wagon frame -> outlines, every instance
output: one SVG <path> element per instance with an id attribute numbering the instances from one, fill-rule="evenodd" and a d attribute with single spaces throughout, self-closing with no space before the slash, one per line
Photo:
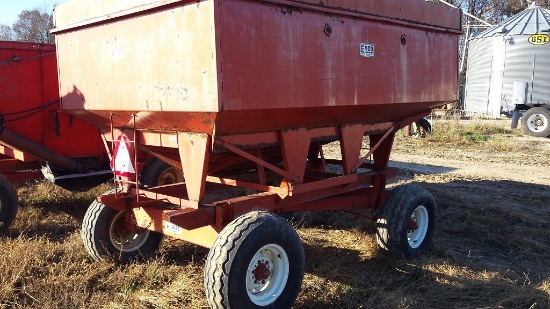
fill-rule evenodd
<path id="1" fill-rule="evenodd" d="M 206 134 L 186 133 L 158 133 L 133 130 L 105 132 L 108 136 L 124 134 L 135 137 L 135 145 L 139 148 L 141 143 L 153 146 L 177 149 L 185 159 L 180 163 L 184 171 L 185 182 L 150 188 L 140 188 L 138 172 L 132 178 L 124 177 L 115 178 L 116 186 L 125 188 L 120 192 L 98 197 L 98 201 L 120 211 L 131 210 L 138 226 L 209 248 L 223 227 L 238 216 L 253 210 L 262 210 L 277 213 L 314 210 L 380 209 L 386 196 L 386 182 L 397 175 L 397 169 L 388 167 L 389 157 L 394 138 L 395 132 L 426 115 L 420 114 L 395 122 L 338 126 L 311 129 L 303 128 L 292 130 L 233 135 L 212 138 Z M 235 154 L 233 161 L 243 158 L 256 164 L 257 168 L 247 174 L 235 175 L 241 177 L 222 177 L 207 172 L 211 148 Z M 209 192 L 205 188 L 208 183 L 257 190 L 261 193 L 232 198 L 217 200 L 206 203 L 201 202 Z M 283 156 L 282 169 L 262 159 L 261 149 L 250 149 L 252 142 L 264 145 L 280 145 Z M 321 147 L 327 141 L 338 140 L 341 146 L 342 159 L 325 159 Z M 266 169 L 282 177 L 279 186 L 266 184 Z M 369 137 L 370 149 L 366 155 L 360 156 L 364 135 Z M 326 169 L 329 164 L 342 166 L 343 174 L 330 173 Z M 314 163 L 320 164 L 321 169 L 306 168 L 306 162 Z M 119 140 L 110 139 L 115 149 Z M 248 176 L 248 181 L 242 180 L 243 175 Z M 176 210 L 171 205 L 176 205 L 181 208 Z M 366 162 L 372 156 L 372 162 Z M 360 167 L 363 171 L 357 172 Z"/>

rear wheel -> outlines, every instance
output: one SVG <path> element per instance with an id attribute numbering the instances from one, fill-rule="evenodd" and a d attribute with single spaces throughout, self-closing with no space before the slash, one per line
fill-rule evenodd
<path id="1" fill-rule="evenodd" d="M 236 219 L 226 226 L 218 236 L 209 253 L 205 271 L 205 287 L 208 303 L 213 308 L 290 308 L 294 302 L 299 292 L 304 272 L 304 251 L 299 237 L 290 224 L 280 217 L 266 212 L 251 212 Z"/>
<path id="2" fill-rule="evenodd" d="M 523 130 L 526 134 L 537 137 L 546 137 L 550 135 L 550 111 L 543 107 L 533 107 L 528 110 L 523 114 L 521 122 Z"/>
<path id="3" fill-rule="evenodd" d="M 377 221 L 377 229 L 376 238 L 379 245 L 385 252 L 398 257 L 416 257 L 425 253 L 430 247 L 435 228 L 436 210 L 436 204 L 432 195 L 427 191 L 417 186 L 411 185 L 402 185 L 391 190 L 384 204 L 381 215 Z"/>
<path id="4" fill-rule="evenodd" d="M 162 239 L 162 234 L 135 226 L 131 226 L 131 223 L 126 222 L 126 211 L 119 211 L 109 207 L 99 202 L 94 201 L 87 210 L 82 225 L 81 236 L 88 253 L 97 261 L 112 259 L 122 262 L 126 262 L 134 260 L 138 258 L 145 258 L 152 254 L 158 247 Z M 109 194 L 114 192 L 112 190 L 106 193 Z"/>
<path id="5" fill-rule="evenodd" d="M 176 168 L 157 158 L 152 158 L 147 161 L 140 173 L 140 184 L 147 187 L 153 187 L 171 184 L 184 182 L 184 179 L 182 171 Z"/>
<path id="6" fill-rule="evenodd" d="M 431 135 L 432 131 L 432 127 L 430 123 L 427 119 L 423 118 L 420 118 L 416 123 L 416 136 L 421 137 L 425 137 Z"/>
<path id="7" fill-rule="evenodd" d="M 9 182 L 7 178 L 0 174 L 0 233 L 5 232 L 9 227 L 12 223 L 15 218 L 18 208 L 18 203 L 17 192 L 13 185 Z"/>

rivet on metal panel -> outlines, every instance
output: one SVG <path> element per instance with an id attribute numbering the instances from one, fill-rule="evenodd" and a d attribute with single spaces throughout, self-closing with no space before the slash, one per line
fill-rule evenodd
<path id="1" fill-rule="evenodd" d="M 323 32 L 328 36 L 330 36 L 332 33 L 332 27 L 330 25 L 326 24 L 325 24 Z"/>
<path id="2" fill-rule="evenodd" d="M 403 46 L 407 44 L 407 39 L 405 34 L 402 34 L 400 38 L 401 45 L 403 45 Z"/>

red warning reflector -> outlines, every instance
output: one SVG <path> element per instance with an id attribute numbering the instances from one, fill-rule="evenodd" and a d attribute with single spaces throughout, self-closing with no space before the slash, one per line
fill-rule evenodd
<path id="1" fill-rule="evenodd" d="M 122 176 L 127 177 L 131 176 L 135 174 L 135 169 L 133 163 L 130 144 L 126 135 L 121 135 L 118 141 L 115 146 L 114 153 L 110 165 L 113 171 L 115 176 Z"/>

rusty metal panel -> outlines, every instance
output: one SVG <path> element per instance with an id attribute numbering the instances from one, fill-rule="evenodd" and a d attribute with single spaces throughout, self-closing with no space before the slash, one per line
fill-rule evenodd
<path id="1" fill-rule="evenodd" d="M 202 112 L 218 110 L 214 32 L 213 2 L 203 2 L 199 5 L 166 6 L 167 1 L 156 1 L 156 5 L 135 18 L 130 1 L 98 1 L 113 6 L 102 10 L 90 4 L 78 6 L 79 1 L 67 3 L 56 7 L 56 25 L 60 28 L 55 31 L 60 73 L 60 89 L 64 110 L 93 110 L 161 112 L 166 111 L 198 111 Z M 113 8 L 126 8 L 130 11 L 120 12 L 121 18 L 104 17 L 98 19 L 98 24 L 93 24 L 65 34 L 62 29 L 66 27 L 73 30 L 67 23 L 78 21 L 66 16 L 77 12 L 83 18 L 95 18 L 97 14 L 113 10 Z"/>
<path id="2" fill-rule="evenodd" d="M 112 19 L 122 15 L 132 14 L 145 11 L 158 6 L 160 4 L 164 5 L 176 2 L 181 2 L 181 0 L 164 0 L 160 1 L 142 0 L 123 1 L 101 0 L 74 0 L 63 3 L 63 10 L 59 10 L 55 9 L 55 28 L 72 28 L 108 19 Z"/>
<path id="3" fill-rule="evenodd" d="M 99 0 L 100 7 L 74 0 L 56 7 L 56 34 L 63 108 L 100 126 L 107 126 L 110 111 L 123 115 L 114 126 L 127 126 L 131 114 L 137 114 L 137 129 L 189 131 L 223 134 L 258 132 L 301 127 L 317 127 L 358 123 L 376 123 L 398 120 L 427 111 L 431 108 L 457 99 L 458 61 L 458 37 L 460 30 L 460 11 L 419 0 L 371 1 L 336 0 L 323 2 L 276 0 L 263 1 L 251 0 L 168 1 L 152 0 L 147 4 L 143 2 Z"/>
<path id="4" fill-rule="evenodd" d="M 221 1 L 218 17 L 220 21 L 219 36 L 231 42 L 220 46 L 219 57 L 221 68 L 220 78 L 223 82 L 223 89 L 220 94 L 223 111 L 288 108 L 341 107 L 378 105 L 391 114 L 393 109 L 383 105 L 405 103 L 424 102 L 426 109 L 439 103 L 456 99 L 458 51 L 457 35 L 441 31 L 429 30 L 393 23 L 352 16 L 327 14 L 322 11 L 290 9 L 286 6 L 255 1 Z"/>
<path id="5" fill-rule="evenodd" d="M 406 21 L 423 24 L 454 29 L 461 29 L 461 20 L 456 16 L 461 13 L 448 6 L 440 5 L 426 1 L 422 2 L 414 0 L 394 0 L 390 1 L 370 0 L 364 0 L 360 1 L 354 0 L 301 0 L 301 2 L 310 3 L 314 5 L 330 8 L 346 10 L 353 12 L 357 12 Z"/>

